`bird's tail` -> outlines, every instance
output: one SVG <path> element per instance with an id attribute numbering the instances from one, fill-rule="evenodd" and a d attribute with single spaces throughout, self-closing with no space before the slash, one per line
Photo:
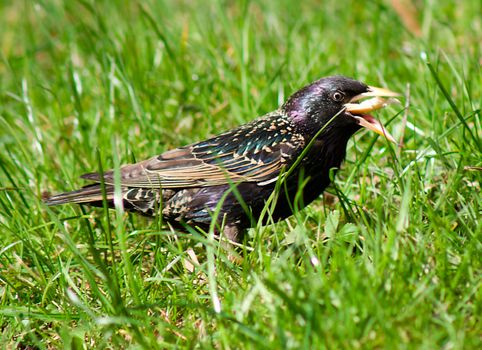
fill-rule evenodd
<path id="1" fill-rule="evenodd" d="M 58 194 L 50 197 L 44 200 L 45 203 L 50 206 L 71 203 L 98 205 L 102 203 L 103 199 L 102 189 L 100 184 L 92 184 L 84 187 L 78 190 Z M 114 195 L 114 187 L 110 185 L 106 185 L 105 191 L 108 202 L 112 202 Z"/>

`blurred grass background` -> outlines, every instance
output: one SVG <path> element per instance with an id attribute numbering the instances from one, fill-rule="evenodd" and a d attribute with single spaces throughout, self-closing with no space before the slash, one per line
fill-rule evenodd
<path id="1" fill-rule="evenodd" d="M 0 317 L 2 347 L 30 349 L 59 348 L 411 348 L 476 349 L 481 347 L 481 212 L 482 123 L 480 116 L 481 88 L 481 3 L 477 1 L 276 1 L 4 1 L 0 2 Z M 156 221 L 125 214 L 72 206 L 48 208 L 40 201 L 44 194 L 73 189 L 84 184 L 79 175 L 97 169 L 99 153 L 105 168 L 152 156 L 168 149 L 206 138 L 273 110 L 297 89 L 321 76 L 341 74 L 404 93 L 402 104 L 378 113 L 404 147 L 394 149 L 372 134 L 360 132 L 349 145 L 347 160 L 325 197 L 283 223 L 251 230 L 241 265 L 232 263 L 221 246 L 201 235 L 172 232 Z"/>

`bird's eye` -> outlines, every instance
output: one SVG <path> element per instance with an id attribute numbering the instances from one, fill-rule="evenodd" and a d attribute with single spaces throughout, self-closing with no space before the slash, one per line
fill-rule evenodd
<path id="1" fill-rule="evenodd" d="M 339 102 L 343 100 L 345 96 L 344 95 L 343 93 L 339 91 L 335 91 L 332 95 L 332 99 L 336 102 Z"/>

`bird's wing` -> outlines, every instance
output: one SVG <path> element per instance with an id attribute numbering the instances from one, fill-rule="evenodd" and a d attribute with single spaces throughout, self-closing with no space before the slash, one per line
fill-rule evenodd
<path id="1" fill-rule="evenodd" d="M 121 167 L 120 172 L 122 185 L 133 187 L 159 187 L 164 188 L 201 187 L 241 182 L 256 182 L 261 184 L 275 181 L 282 168 L 298 156 L 305 143 L 305 139 L 294 131 L 284 118 L 271 116 L 255 120 L 238 128 L 205 141 L 169 151 L 145 161 Z M 104 179 L 107 184 L 114 184 L 113 170 L 104 173 Z M 99 182 L 101 177 L 96 173 L 82 175 L 83 178 Z"/>

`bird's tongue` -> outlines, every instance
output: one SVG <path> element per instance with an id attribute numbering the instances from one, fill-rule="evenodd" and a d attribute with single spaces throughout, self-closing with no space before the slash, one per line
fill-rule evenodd
<path id="1" fill-rule="evenodd" d="M 378 122 L 372 115 L 366 114 L 362 114 L 361 117 L 371 124 L 378 124 Z"/>
<path id="2" fill-rule="evenodd" d="M 381 135 L 385 137 L 389 140 L 395 143 L 396 143 L 395 139 L 393 137 L 383 126 L 379 121 L 372 116 L 368 114 L 362 114 L 358 116 L 353 116 L 358 120 L 358 124 Z"/>

